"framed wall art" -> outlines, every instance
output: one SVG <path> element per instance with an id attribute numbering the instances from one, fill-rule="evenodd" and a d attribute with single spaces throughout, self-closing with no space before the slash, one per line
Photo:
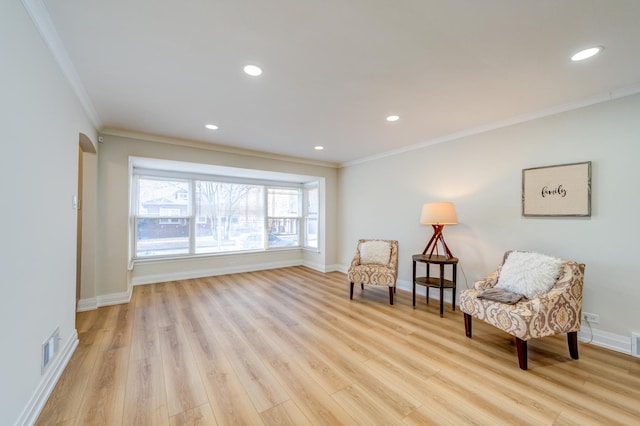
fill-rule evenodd
<path id="1" fill-rule="evenodd" d="M 591 162 L 590 162 L 575 163 L 523 169 L 522 174 L 522 216 L 591 216 Z"/>

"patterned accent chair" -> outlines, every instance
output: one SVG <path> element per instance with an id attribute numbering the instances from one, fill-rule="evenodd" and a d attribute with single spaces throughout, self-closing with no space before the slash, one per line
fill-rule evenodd
<path id="1" fill-rule="evenodd" d="M 520 369 L 527 370 L 527 340 L 566 332 L 571 359 L 578 359 L 577 333 L 581 327 L 582 294 L 585 265 L 574 261 L 562 260 L 560 273 L 555 283 L 549 291 L 538 297 L 530 299 L 524 298 L 514 303 L 505 303 L 478 297 L 483 291 L 494 287 L 498 282 L 502 267 L 511 251 L 507 251 L 496 271 L 485 278 L 474 283 L 474 288 L 463 291 L 461 295 L 460 307 L 464 314 L 465 332 L 467 337 L 472 338 L 472 317 L 480 319 L 514 336 L 515 338 Z"/>
<path id="2" fill-rule="evenodd" d="M 395 291 L 398 269 L 398 241 L 390 240 L 360 239 L 358 243 L 356 253 L 348 270 L 348 277 L 350 281 L 350 299 L 353 299 L 354 283 L 360 283 L 362 289 L 364 289 L 364 284 L 379 286 L 387 286 L 389 289 L 389 300 L 391 305 L 393 305 L 393 295 Z"/>

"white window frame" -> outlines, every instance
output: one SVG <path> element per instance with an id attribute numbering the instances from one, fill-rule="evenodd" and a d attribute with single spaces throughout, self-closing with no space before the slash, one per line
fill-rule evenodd
<path id="1" fill-rule="evenodd" d="M 301 183 L 240 177 L 236 176 L 225 176 L 210 174 L 177 172 L 170 170 L 144 169 L 133 166 L 131 170 L 132 179 L 131 204 L 132 223 L 131 242 L 131 255 L 132 261 L 149 260 L 170 257 L 177 257 L 181 258 L 190 257 L 213 256 L 226 255 L 230 253 L 239 254 L 254 252 L 258 250 L 273 251 L 305 248 L 306 235 L 306 225 L 303 210 L 306 203 L 304 199 L 306 192 L 304 188 L 309 183 Z M 231 183 L 238 183 L 252 185 L 259 185 L 264 187 L 264 222 L 263 229 L 264 241 L 262 249 L 252 249 L 232 251 L 205 253 L 196 253 L 195 247 L 196 237 L 195 229 L 200 219 L 195 213 L 195 184 L 196 180 L 208 180 Z M 137 256 L 137 240 L 138 219 L 147 218 L 170 220 L 180 219 L 188 222 L 189 228 L 189 254 L 182 254 Z M 185 199 L 189 201 L 188 215 L 161 217 L 157 215 L 138 214 L 138 197 L 139 187 L 138 178 L 185 181 L 189 182 L 189 192 Z M 267 202 L 269 188 L 298 188 L 298 216 L 285 218 L 298 220 L 297 244 L 293 246 L 285 246 L 269 247 L 268 234 L 268 214 L 269 210 Z M 313 181 L 310 185 L 320 186 L 317 181 Z M 318 251 L 317 247 L 311 248 Z"/>
<path id="2" fill-rule="evenodd" d="M 302 213 L 303 217 L 303 221 L 301 225 L 302 229 L 303 244 L 303 248 L 315 251 L 319 251 L 320 227 L 320 185 L 318 181 L 314 181 L 303 185 L 303 194 L 302 198 L 303 204 L 303 209 Z M 308 208 L 309 202 L 308 204 L 309 192 L 312 190 L 317 191 L 318 203 L 318 210 L 317 215 L 314 219 L 316 223 L 316 245 L 314 246 L 309 245 L 308 226 L 310 219 Z"/>
<path id="3" fill-rule="evenodd" d="M 269 235 L 271 230 L 269 228 L 269 222 L 273 220 L 297 220 L 297 242 L 296 247 L 302 247 L 303 245 L 302 238 L 303 240 L 302 225 L 303 225 L 302 218 L 303 195 L 302 186 L 298 186 L 294 187 L 290 186 L 274 185 L 270 185 L 265 188 L 265 196 L 267 197 L 265 203 L 265 208 L 267 215 L 269 212 L 269 199 L 268 195 L 270 189 L 278 190 L 283 189 L 289 190 L 293 189 L 297 189 L 297 215 L 293 216 L 266 216 L 265 219 L 265 247 L 269 247 Z M 275 246 L 271 248 L 276 248 Z"/>

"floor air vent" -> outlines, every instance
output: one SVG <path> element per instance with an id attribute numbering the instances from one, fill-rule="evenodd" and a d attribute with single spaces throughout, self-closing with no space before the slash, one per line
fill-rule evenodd
<path id="1" fill-rule="evenodd" d="M 56 328 L 52 334 L 42 345 L 42 359 L 41 372 L 43 375 L 45 371 L 50 362 L 57 353 L 58 351 L 58 343 L 60 339 L 59 334 L 59 328 Z"/>

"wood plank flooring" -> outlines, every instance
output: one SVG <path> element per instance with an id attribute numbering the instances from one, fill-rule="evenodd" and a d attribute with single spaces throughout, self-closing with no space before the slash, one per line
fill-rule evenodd
<path id="1" fill-rule="evenodd" d="M 579 342 L 580 360 L 571 360 L 564 335 L 529 341 L 529 371 L 519 370 L 513 339 L 508 335 L 476 319 L 473 339 L 465 338 L 462 314 L 446 309 L 444 318 L 439 317 L 437 303 L 426 304 L 424 298 L 412 309 L 410 293 L 398 290 L 393 307 L 389 305 L 387 289 L 366 286 L 364 292 L 357 288 L 351 302 L 346 275 L 339 273 L 322 274 L 301 266 L 274 270 L 179 281 L 134 287 L 131 304 L 106 307 L 77 315 L 80 343 L 36 424 L 177 425 L 321 425 L 528 424 L 535 425 L 640 424 L 640 359 Z"/>

